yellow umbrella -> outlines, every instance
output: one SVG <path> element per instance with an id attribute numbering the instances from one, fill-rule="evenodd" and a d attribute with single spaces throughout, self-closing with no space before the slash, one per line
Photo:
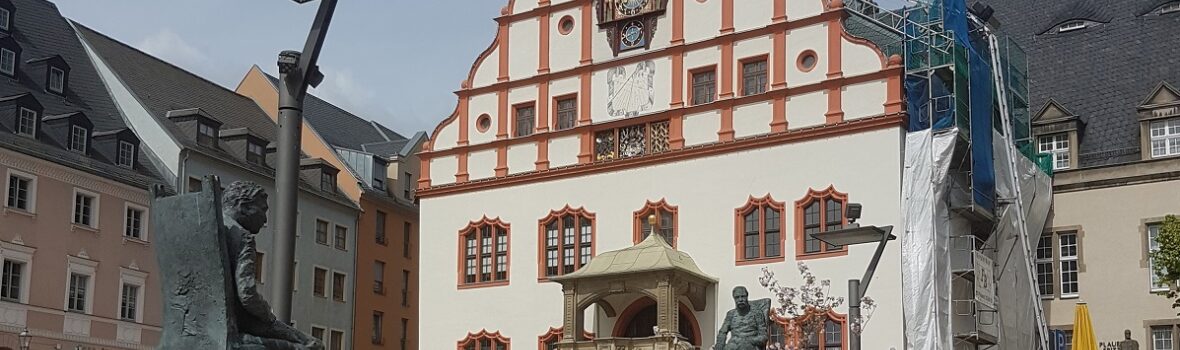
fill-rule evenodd
<path id="1" fill-rule="evenodd" d="M 1075 317 L 1073 331 L 1072 350 L 1098 350 L 1087 304 L 1083 301 L 1076 304 L 1075 313 Z"/>

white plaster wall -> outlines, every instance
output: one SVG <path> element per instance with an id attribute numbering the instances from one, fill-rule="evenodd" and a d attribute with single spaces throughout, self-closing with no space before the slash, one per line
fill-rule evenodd
<path id="1" fill-rule="evenodd" d="M 788 97 L 786 101 L 786 109 L 788 125 L 789 129 L 795 129 L 809 127 L 819 125 L 826 123 L 827 101 L 827 91 L 816 91 L 816 92 Z"/>
<path id="2" fill-rule="evenodd" d="M 550 61 L 550 68 L 552 72 L 556 72 L 570 69 L 578 67 L 581 55 L 581 39 L 582 22 L 580 7 L 553 13 L 550 20 L 550 49 L 549 53 Z M 574 22 L 574 29 L 568 34 L 564 35 L 559 31 L 560 19 L 566 16 L 570 16 Z"/>
<path id="3" fill-rule="evenodd" d="M 525 143 L 511 146 L 507 148 L 508 173 L 513 174 L 536 170 L 537 146 L 535 143 Z"/>
<path id="4" fill-rule="evenodd" d="M 721 0 L 711 0 L 703 3 L 693 0 L 680 1 L 685 5 L 684 16 L 685 23 L 684 28 L 684 32 L 685 42 L 690 43 L 705 40 L 715 37 L 720 33 L 721 25 Z"/>
<path id="5" fill-rule="evenodd" d="M 508 94 L 509 112 L 509 120 L 513 119 L 514 113 L 511 107 L 513 105 L 529 102 L 536 102 L 538 95 L 537 85 L 533 84 L 510 89 Z"/>
<path id="6" fill-rule="evenodd" d="M 458 161 L 456 156 L 441 156 L 430 159 L 430 172 L 431 184 L 436 186 L 454 183 L 458 167 Z"/>
<path id="7" fill-rule="evenodd" d="M 495 176 L 495 169 L 497 162 L 497 151 L 493 149 L 471 152 L 468 157 L 468 168 L 469 180 L 476 180 L 490 178 Z"/>
<path id="8" fill-rule="evenodd" d="M 454 121 L 447 122 L 437 134 L 433 135 L 433 139 L 431 142 L 432 150 L 444 150 L 454 148 L 457 144 L 458 135 L 459 129 L 458 125 L 460 121 L 456 117 Z"/>
<path id="9" fill-rule="evenodd" d="M 860 44 L 851 42 L 845 38 L 841 38 L 842 52 L 842 70 L 845 76 L 853 76 L 876 72 L 884 68 L 884 64 L 874 48 Z"/>
<path id="10" fill-rule="evenodd" d="M 486 143 L 495 140 L 499 121 L 498 96 L 494 93 L 487 93 L 478 95 L 472 96 L 468 105 L 468 140 L 469 144 L 473 145 Z M 485 114 L 489 115 L 491 123 L 488 129 L 484 132 L 480 132 L 478 126 L 478 119 L 481 114 Z M 452 144 L 458 140 L 451 140 Z M 455 133 L 459 132 L 456 128 Z M 435 150 L 439 150 L 436 146 Z"/>
<path id="11" fill-rule="evenodd" d="M 827 27 L 826 22 L 789 31 L 787 35 L 787 53 L 786 57 L 787 75 L 787 86 L 799 86 L 824 81 L 828 70 Z M 797 63 L 801 54 L 807 50 L 813 50 L 818 58 L 815 66 L 810 72 L 804 72 L 800 70 Z M 794 3 L 800 1 L 790 1 Z"/>
<path id="12" fill-rule="evenodd" d="M 578 154 L 580 151 L 580 137 L 575 135 L 557 138 L 554 138 L 549 141 L 549 148 L 548 153 L 550 161 L 550 167 L 553 168 L 576 164 Z"/>
<path id="13" fill-rule="evenodd" d="M 774 1 L 784 1 L 782 0 L 739 0 L 735 1 L 734 12 L 734 27 L 737 32 L 763 27 L 769 24 L 773 15 L 773 5 Z"/>
<path id="14" fill-rule="evenodd" d="M 539 53 L 539 18 L 532 18 L 521 21 L 514 22 L 509 25 L 509 76 L 511 80 L 518 80 L 536 75 L 538 67 Z M 526 0 L 517 2 L 531 2 Z"/>
<path id="15" fill-rule="evenodd" d="M 573 93 L 580 93 L 580 79 L 577 75 L 573 77 L 551 81 L 549 90 L 550 96 L 558 96 L 567 95 Z"/>
<path id="16" fill-rule="evenodd" d="M 706 311 L 695 313 L 701 327 L 704 349 L 712 345 L 719 317 L 733 306 L 727 294 L 735 285 L 749 285 L 752 299 L 771 296 L 756 284 L 762 265 L 734 266 L 733 210 L 744 205 L 748 197 L 768 194 L 790 206 L 810 188 L 822 189 L 832 185 L 849 195 L 851 201 L 864 204 L 863 224 L 900 225 L 900 130 L 892 128 L 867 133 L 764 148 L 626 170 L 422 200 L 422 251 L 438 252 L 422 256 L 421 288 L 423 292 L 420 334 L 423 349 L 446 349 L 471 332 L 498 331 L 519 346 L 531 347 L 537 336 L 561 323 L 562 291 L 557 283 L 538 283 L 537 220 L 550 211 L 566 206 L 582 207 L 596 214 L 596 249 L 600 253 L 632 245 L 632 213 L 647 201 L 665 198 L 679 209 L 679 248 L 692 256 L 704 272 L 721 280 L 708 294 Z M 498 287 L 460 290 L 456 287 L 457 256 L 457 231 L 484 215 L 511 223 L 510 285 Z M 881 303 L 864 335 L 864 343 L 880 349 L 903 348 L 898 245 L 888 246 L 869 294 Z M 830 293 L 846 295 L 846 280 L 859 277 L 872 254 L 873 246 L 851 246 L 849 256 L 807 261 L 817 276 L 833 281 Z M 784 285 L 801 285 L 792 253 L 783 262 L 771 265 Z M 796 171 L 799 164 L 824 163 L 824 171 Z M 786 251 L 795 251 L 794 230 L 788 235 Z M 870 177 L 863 172 L 863 163 L 879 166 Z M 787 227 L 794 227 L 794 213 L 787 213 Z M 496 205 L 507 198 L 513 199 L 512 206 Z M 495 317 L 455 317 L 474 313 Z M 610 330 L 590 329 L 604 337 Z M 842 162 L 827 162 L 838 157 Z M 703 183 L 723 185 L 699 186 Z"/>
<path id="17" fill-rule="evenodd" d="M 738 106 L 734 107 L 733 118 L 733 125 L 736 138 L 769 133 L 771 130 L 770 124 L 772 120 L 772 104 L 768 101 Z"/>
<path id="18" fill-rule="evenodd" d="M 824 10 L 823 0 L 786 0 L 787 8 L 786 7 L 788 19 L 793 20 L 816 16 L 822 13 Z"/>
<path id="19" fill-rule="evenodd" d="M 536 8 L 539 2 L 532 0 L 514 0 L 516 1 L 511 1 L 513 5 L 512 14 L 522 13 Z"/>
<path id="20" fill-rule="evenodd" d="M 857 84 L 844 86 L 842 89 L 842 106 L 845 120 L 850 120 L 873 116 L 882 115 L 885 111 L 884 104 L 887 98 L 887 84 L 886 80 L 878 80 Z"/>
<path id="21" fill-rule="evenodd" d="M 691 146 L 719 141 L 717 132 L 720 130 L 720 113 L 717 111 L 707 111 L 701 113 L 684 116 L 682 125 L 683 127 L 683 136 L 685 140 L 685 146 Z"/>
<path id="22" fill-rule="evenodd" d="M 472 87 L 481 87 L 491 85 L 497 82 L 499 65 L 499 48 L 494 48 L 476 68 L 475 74 L 472 78 Z"/>

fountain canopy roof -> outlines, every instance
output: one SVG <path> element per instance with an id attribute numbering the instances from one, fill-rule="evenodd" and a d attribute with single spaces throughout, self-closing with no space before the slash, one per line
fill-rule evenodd
<path id="1" fill-rule="evenodd" d="M 551 280 L 564 283 L 570 281 L 592 279 L 661 271 L 671 271 L 696 278 L 709 283 L 716 283 L 717 279 L 702 272 L 691 256 L 672 247 L 658 234 L 650 234 L 645 240 L 631 247 L 603 253 L 593 257 L 589 263 L 573 273 L 551 278 Z"/>

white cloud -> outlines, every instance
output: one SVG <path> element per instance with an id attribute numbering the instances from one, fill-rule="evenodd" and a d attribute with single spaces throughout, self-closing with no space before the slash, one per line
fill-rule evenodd
<path id="1" fill-rule="evenodd" d="M 367 119 L 373 119 L 375 116 L 365 116 L 373 110 L 371 103 L 376 94 L 371 88 L 363 86 L 354 77 L 353 73 L 349 70 L 333 70 L 320 67 L 325 77 L 323 81 L 318 87 L 311 89 L 311 93 L 342 108 Z"/>
<path id="2" fill-rule="evenodd" d="M 135 46 L 141 50 L 166 61 L 184 67 L 191 69 L 198 68 L 208 62 L 209 58 L 203 52 L 187 42 L 178 34 L 167 28 L 163 28 L 142 40 Z"/>

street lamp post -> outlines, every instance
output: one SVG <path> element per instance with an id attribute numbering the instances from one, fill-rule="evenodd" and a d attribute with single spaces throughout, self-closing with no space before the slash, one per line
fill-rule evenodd
<path id="1" fill-rule="evenodd" d="M 849 320 L 861 327 L 861 299 L 865 294 L 880 260 L 887 242 L 896 238 L 891 232 L 894 226 L 861 226 L 854 221 L 860 217 L 860 204 L 849 204 L 848 216 L 850 223 L 847 228 L 811 234 L 813 237 L 830 245 L 845 246 L 877 242 L 877 247 L 866 271 L 861 279 L 851 279 L 848 283 Z M 849 350 L 861 350 L 861 329 L 853 329 L 849 338 Z"/>
<path id="2" fill-rule="evenodd" d="M 18 335 L 19 341 L 19 346 L 21 350 L 27 350 L 30 348 L 31 336 L 26 326 Z"/>
<path id="3" fill-rule="evenodd" d="M 338 0 L 322 0 L 302 52 L 294 51 L 283 51 L 279 56 L 279 130 L 276 175 L 276 218 L 274 263 L 277 279 L 272 291 L 273 311 L 280 320 L 290 323 L 291 295 L 293 288 L 293 273 L 299 173 L 303 100 L 309 86 L 315 87 L 324 79 L 316 63 Z M 298 3 L 305 3 L 312 0 L 292 0 Z"/>

